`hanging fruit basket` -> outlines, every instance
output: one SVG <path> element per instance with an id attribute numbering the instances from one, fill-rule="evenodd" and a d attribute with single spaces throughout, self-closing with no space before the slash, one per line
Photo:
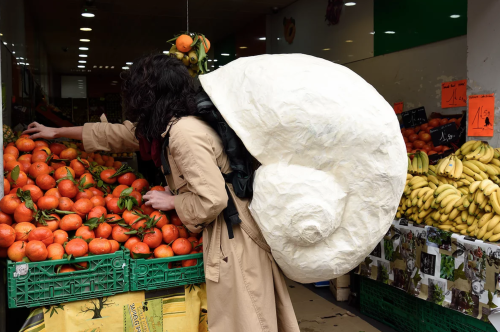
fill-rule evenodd
<path id="1" fill-rule="evenodd" d="M 186 32 L 178 35 L 167 41 L 173 45 L 169 52 L 170 56 L 175 57 L 183 62 L 186 66 L 191 76 L 195 77 L 201 74 L 208 72 L 207 53 L 210 48 L 210 41 L 202 34 L 191 32 Z"/>

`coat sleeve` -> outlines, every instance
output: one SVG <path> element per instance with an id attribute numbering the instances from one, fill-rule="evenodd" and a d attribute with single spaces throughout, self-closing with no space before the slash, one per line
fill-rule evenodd
<path id="1" fill-rule="evenodd" d="M 181 130 L 177 130 L 175 134 L 172 134 L 169 142 L 170 152 L 178 169 L 186 182 L 187 190 L 175 196 L 175 209 L 182 222 L 192 230 L 199 225 L 205 225 L 215 220 L 218 215 L 226 208 L 228 199 L 225 187 L 225 182 L 217 163 L 215 154 L 210 139 L 206 133 L 195 128 L 190 128 L 186 126 Z"/>
<path id="2" fill-rule="evenodd" d="M 82 136 L 84 147 L 87 152 L 99 151 L 122 152 L 133 152 L 139 150 L 139 143 L 135 136 L 135 125 L 129 121 L 126 121 L 122 124 L 114 124 L 105 122 L 97 123 L 86 123 L 83 127 L 83 131 Z"/>

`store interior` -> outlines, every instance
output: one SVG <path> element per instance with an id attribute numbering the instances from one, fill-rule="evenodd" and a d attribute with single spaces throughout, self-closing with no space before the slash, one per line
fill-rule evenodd
<path id="1" fill-rule="evenodd" d="M 487 141 L 492 147 L 500 147 L 500 131 L 496 129 L 490 137 L 476 137 L 466 133 L 468 112 L 466 104 L 443 106 L 442 87 L 444 83 L 467 80 L 466 96 L 496 93 L 500 87 L 498 78 L 500 46 L 495 40 L 499 25 L 500 2 L 492 0 L 404 0 L 244 0 L 176 1 L 144 0 L 139 2 L 130 0 L 0 0 L 0 46 L 2 97 L 2 124 L 11 128 L 13 132 L 23 131 L 33 121 L 54 127 L 80 126 L 88 122 L 100 122 L 104 113 L 108 122 L 120 123 L 125 120 L 121 103 L 121 74 L 143 55 L 153 53 L 169 53 L 172 44 L 168 42 L 174 35 L 187 31 L 202 33 L 212 42 L 208 55 L 208 72 L 216 70 L 239 58 L 267 54 L 303 53 L 324 59 L 349 68 L 371 84 L 395 110 L 402 128 L 406 123 L 402 113 L 424 107 L 425 119 L 455 119 L 461 144 L 470 139 Z M 336 300 L 328 285 L 301 285 L 290 281 L 289 285 L 301 331 L 388 331 L 401 330 L 389 321 L 380 322 L 360 309 L 360 276 L 351 273 L 350 294 L 340 302 Z M 0 288 L 0 331 L 19 331 L 29 313 L 29 308 L 5 309 L 5 286 Z M 124 156 L 124 160 L 146 174 L 153 167 L 150 163 L 142 162 L 139 154 Z M 430 147 L 427 151 L 443 156 L 446 150 L 434 151 Z"/>

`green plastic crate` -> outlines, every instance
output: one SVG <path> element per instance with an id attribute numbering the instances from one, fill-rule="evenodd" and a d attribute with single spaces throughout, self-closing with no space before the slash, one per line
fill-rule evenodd
<path id="1" fill-rule="evenodd" d="M 203 253 L 196 254 L 170 257 L 166 258 L 144 259 L 130 259 L 130 282 L 132 291 L 143 290 L 152 290 L 170 288 L 190 284 L 196 284 L 205 282 L 205 277 L 203 263 Z M 175 263 L 187 259 L 197 259 L 197 265 L 191 267 L 177 268 L 173 266 L 169 268 L 169 264 L 175 265 Z"/>
<path id="2" fill-rule="evenodd" d="M 361 280 L 360 305 L 361 312 L 366 315 L 384 323 L 398 331 L 405 332 L 419 332 L 421 323 L 420 314 L 418 304 L 418 299 L 409 295 L 402 291 L 395 288 L 367 278 L 362 277 Z"/>
<path id="3" fill-rule="evenodd" d="M 64 259 L 60 260 L 25 263 L 8 261 L 7 269 L 8 303 L 9 308 L 28 307 L 35 307 L 100 297 L 113 295 L 129 291 L 129 272 L 128 259 L 123 250 L 110 254 L 90 256 L 75 258 L 69 261 Z M 74 272 L 56 274 L 57 266 L 70 263 L 79 263 L 88 261 L 88 268 L 84 270 L 78 270 Z"/>
<path id="4" fill-rule="evenodd" d="M 496 329 L 489 323 L 488 323 L 454 310 L 445 308 L 430 302 L 423 302 L 421 309 L 421 313 L 426 329 L 425 331 L 434 332 L 496 332 Z"/>

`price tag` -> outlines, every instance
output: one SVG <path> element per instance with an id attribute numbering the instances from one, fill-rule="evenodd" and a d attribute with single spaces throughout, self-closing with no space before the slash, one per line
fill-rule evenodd
<path id="1" fill-rule="evenodd" d="M 413 128 L 420 125 L 428 122 L 425 110 L 425 107 L 420 107 L 415 109 L 407 111 L 402 113 L 402 118 L 405 128 Z"/>
<path id="2" fill-rule="evenodd" d="M 401 114 L 403 112 L 403 108 L 404 104 L 403 102 L 397 102 L 399 103 L 394 103 L 394 110 L 396 114 Z"/>
<path id="3" fill-rule="evenodd" d="M 441 108 L 447 108 L 460 107 L 466 106 L 466 98 L 467 84 L 467 80 L 459 80 L 461 81 L 446 82 L 442 83 L 441 96 Z"/>
<path id="4" fill-rule="evenodd" d="M 486 95 L 473 95 L 469 96 L 468 129 L 468 136 L 479 136 L 492 137 L 494 132 L 494 118 L 495 114 L 494 107 L 495 99 L 494 94 L 488 94 Z"/>
<path id="5" fill-rule="evenodd" d="M 448 145 L 453 142 L 457 141 L 459 137 L 459 134 L 456 127 L 456 124 L 453 122 L 442 126 L 431 129 L 430 133 L 434 146 L 444 145 Z"/>

